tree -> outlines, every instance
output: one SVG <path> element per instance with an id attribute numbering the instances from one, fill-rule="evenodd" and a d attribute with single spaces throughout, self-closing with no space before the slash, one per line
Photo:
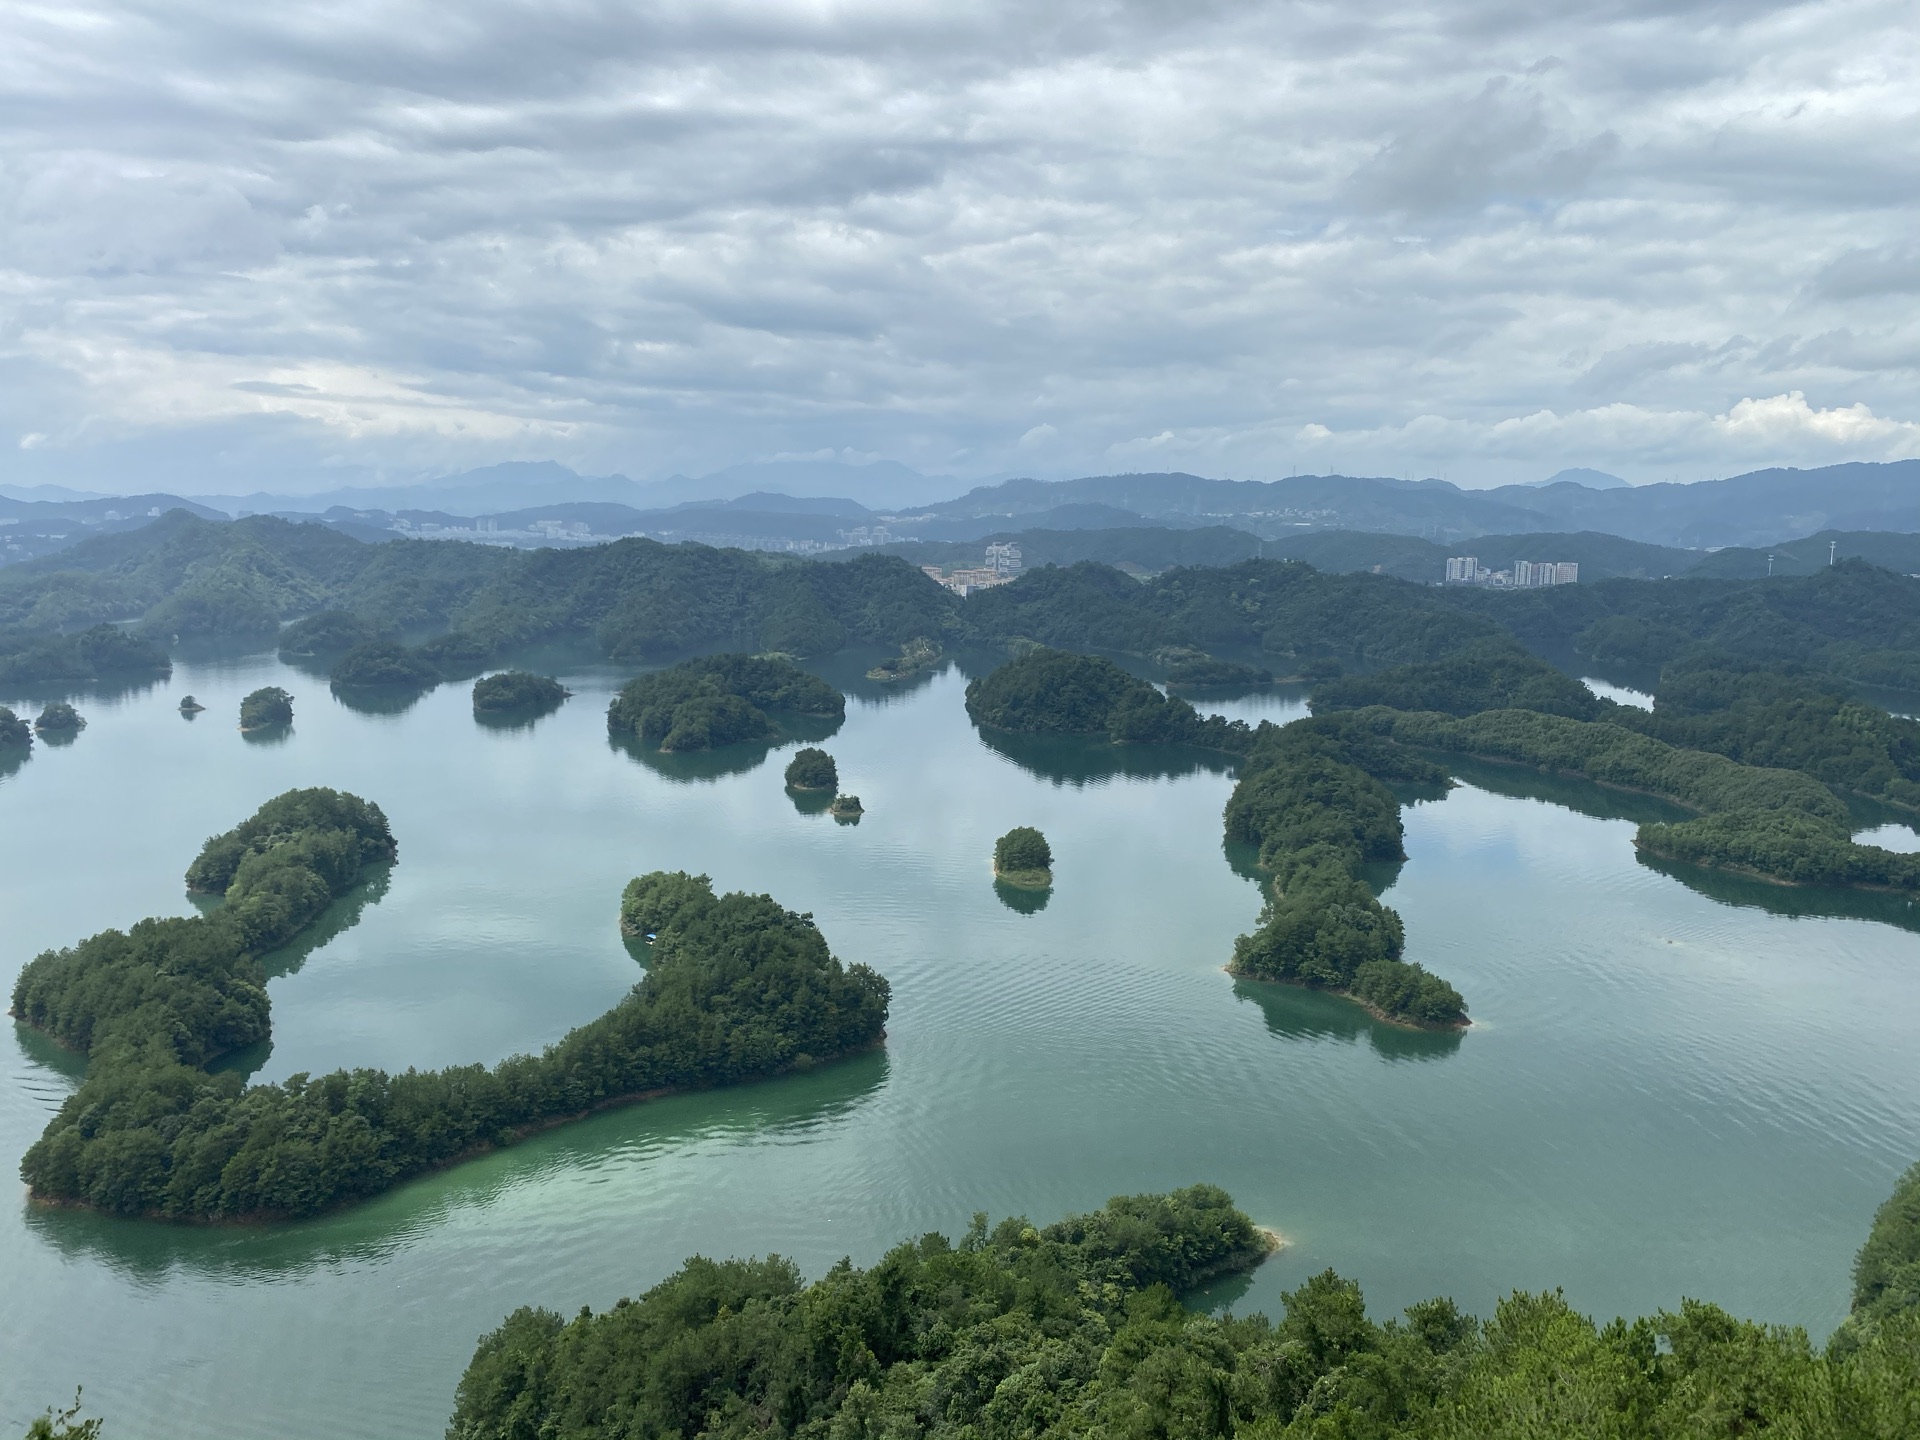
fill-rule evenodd
<path id="1" fill-rule="evenodd" d="M 791 789 L 805 791 L 836 791 L 839 777 L 836 764 L 830 753 L 815 747 L 803 747 L 796 752 L 785 770 L 785 785 Z"/>
<path id="2" fill-rule="evenodd" d="M 244 731 L 257 730 L 290 725 L 293 719 L 292 695 L 280 687 L 268 686 L 253 691 L 243 699 L 240 711 L 240 728 Z"/>
<path id="3" fill-rule="evenodd" d="M 1048 842 L 1037 828 L 1019 825 L 1000 837 L 995 846 L 994 865 L 996 872 L 1004 877 L 1025 873 L 1050 872 L 1053 857 Z"/>

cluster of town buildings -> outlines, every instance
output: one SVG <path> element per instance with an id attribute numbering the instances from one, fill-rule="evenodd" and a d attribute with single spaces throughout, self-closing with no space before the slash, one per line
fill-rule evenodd
<path id="1" fill-rule="evenodd" d="M 1446 583 L 1479 585 L 1495 588 L 1533 588 L 1578 583 L 1578 562 L 1549 562 L 1517 561 L 1511 570 L 1491 570 L 1481 565 L 1476 556 L 1449 557 L 1446 563 Z"/>
<path id="2" fill-rule="evenodd" d="M 996 585 L 1008 583 L 1018 577 L 1022 567 L 1022 558 L 1019 546 L 1012 542 L 995 542 L 986 547 L 985 562 L 981 567 L 959 568 L 945 573 L 940 566 L 922 566 L 924 573 L 946 588 L 962 596 Z"/>

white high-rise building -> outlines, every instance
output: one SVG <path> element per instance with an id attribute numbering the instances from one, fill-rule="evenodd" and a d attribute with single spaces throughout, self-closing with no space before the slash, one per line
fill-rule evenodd
<path id="1" fill-rule="evenodd" d="M 1476 556 L 1449 557 L 1447 561 L 1446 579 L 1448 583 L 1474 583 L 1478 573 L 1478 561 Z"/>

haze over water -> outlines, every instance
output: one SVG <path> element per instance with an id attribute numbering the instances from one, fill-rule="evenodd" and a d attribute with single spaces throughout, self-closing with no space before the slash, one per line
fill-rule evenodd
<path id="1" fill-rule="evenodd" d="M 1146 755 L 1073 742 L 992 749 L 966 722 L 957 670 L 884 698 L 849 657 L 826 671 L 856 698 L 828 747 L 868 814 L 857 827 L 799 812 L 780 787 L 785 752 L 652 766 L 608 744 L 603 717 L 614 674 L 572 676 L 573 700 L 528 730 L 483 730 L 461 684 L 441 687 L 398 715 L 348 710 L 316 679 L 262 658 L 181 666 L 166 686 L 80 704 L 90 728 L 0 780 L 0 974 L 106 926 L 191 911 L 180 876 L 202 842 L 291 785 L 333 784 L 381 804 L 401 845 L 392 873 L 337 906 L 310 952 L 273 957 L 271 1053 L 240 1057 L 266 1079 L 353 1065 L 440 1066 L 537 1048 L 614 1004 L 640 974 L 614 926 L 619 888 L 636 872 L 681 867 L 814 913 L 839 957 L 874 964 L 894 985 L 885 1052 L 776 1082 L 638 1105 L 573 1125 L 315 1222 L 243 1229 L 160 1226 L 15 1205 L 0 1220 L 0 1426 L 18 1427 L 80 1384 L 113 1433 L 148 1436 L 428 1437 L 440 1434 L 474 1340 L 520 1304 L 599 1308 L 658 1281 L 690 1254 L 788 1253 L 811 1275 L 932 1228 L 958 1234 L 976 1208 L 1048 1220 L 1116 1194 L 1213 1180 L 1291 1245 L 1213 1301 L 1277 1312 L 1281 1292 L 1329 1264 L 1361 1280 L 1377 1316 L 1439 1292 L 1484 1315 L 1508 1289 L 1563 1286 L 1573 1304 L 1607 1318 L 1700 1297 L 1822 1335 L 1844 1315 L 1851 1258 L 1895 1176 L 1920 1153 L 1920 938 L 1881 903 L 1705 880 L 1711 895 L 1635 861 L 1630 838 L 1641 801 L 1480 768 L 1446 798 L 1406 809 L 1408 861 L 1389 888 L 1417 958 L 1466 994 L 1477 1025 L 1457 1038 L 1393 1030 L 1324 995 L 1233 982 L 1220 968 L 1259 910 L 1257 883 L 1222 849 L 1220 815 L 1233 779 L 1216 757 Z M 0 1080 L 0 1154 L 14 1164 L 69 1088 L 79 1062 L 16 1025 Z M 1019 822 L 1042 827 L 1056 851 L 1056 889 L 1034 914 L 1003 905 L 988 873 L 993 837 Z M 244 741 L 232 724 L 242 693 L 273 682 L 296 694 L 294 733 L 277 745 Z M 1254 717 L 1299 714 L 1296 696 L 1209 707 Z M 174 708 L 189 690 L 210 708 L 189 723 Z"/>

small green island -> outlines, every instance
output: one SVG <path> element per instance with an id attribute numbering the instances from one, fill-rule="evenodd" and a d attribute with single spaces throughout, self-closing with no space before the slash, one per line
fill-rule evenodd
<path id="1" fill-rule="evenodd" d="M 998 883 L 1021 889 L 1042 890 L 1050 888 L 1053 882 L 1051 849 L 1042 832 L 1032 826 L 1018 826 L 1010 830 L 996 841 L 993 858 L 994 877 Z"/>
<path id="2" fill-rule="evenodd" d="M 186 694 L 181 699 L 177 708 L 183 716 L 190 719 L 206 709 L 192 694 Z"/>
<path id="3" fill-rule="evenodd" d="M 531 718 L 550 713 L 572 695 L 557 679 L 528 672 L 513 670 L 486 676 L 476 681 L 472 693 L 473 711 L 478 718 Z"/>
<path id="4" fill-rule="evenodd" d="M 30 748 L 34 739 L 32 727 L 10 708 L 0 705 L 0 747 L 11 747 Z"/>
<path id="5" fill-rule="evenodd" d="M 837 820 L 850 823 L 857 822 L 865 812 L 860 796 L 848 794 L 841 794 L 836 796 L 829 808 L 829 813 Z"/>
<path id="6" fill-rule="evenodd" d="M 835 722 L 845 717 L 845 696 L 831 685 L 780 656 L 724 654 L 696 658 L 640 677 L 629 683 L 609 706 L 608 727 L 615 734 L 628 734 L 667 753 L 698 751 L 757 741 L 773 741 L 783 733 L 772 712 Z"/>
<path id="7" fill-rule="evenodd" d="M 292 695 L 281 687 L 267 686 L 251 691 L 241 702 L 239 721 L 242 733 L 274 730 L 290 726 L 293 720 Z"/>
<path id="8" fill-rule="evenodd" d="M 884 682 L 900 682 L 936 667 L 944 657 L 944 651 L 938 642 L 924 636 L 912 639 L 902 644 L 897 655 L 869 669 L 865 674 L 869 680 Z"/>
<path id="9" fill-rule="evenodd" d="M 378 639 L 362 643 L 345 652 L 329 672 L 329 681 L 334 687 L 346 689 L 423 689 L 438 683 L 442 676 L 439 667 L 424 654 L 392 640 Z"/>
<path id="10" fill-rule="evenodd" d="M 785 770 L 784 778 L 786 787 L 792 791 L 807 793 L 821 792 L 832 793 L 837 792 L 839 776 L 836 763 L 829 752 L 816 747 L 804 747 L 796 751 Z"/>
<path id="11" fill-rule="evenodd" d="M 41 713 L 34 723 L 34 730 L 41 735 L 57 735 L 72 736 L 85 727 L 87 722 L 70 703 L 63 701 L 53 701 L 44 706 Z"/>

